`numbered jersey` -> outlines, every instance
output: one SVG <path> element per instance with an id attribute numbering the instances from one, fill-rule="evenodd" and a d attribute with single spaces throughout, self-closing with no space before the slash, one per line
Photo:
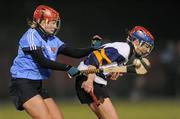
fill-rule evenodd
<path id="1" fill-rule="evenodd" d="M 81 62 L 78 68 L 81 70 L 83 69 L 87 69 L 88 64 L 89 65 L 93 65 L 97 67 L 98 68 L 108 64 L 119 65 L 125 64 L 128 60 L 131 52 L 131 49 L 129 44 L 125 42 L 115 42 L 113 43 L 109 43 L 105 44 L 98 50 L 94 51 L 88 56 L 86 60 Z M 95 78 L 95 82 L 97 83 L 106 85 L 107 83 L 106 79 L 108 75 L 109 74 L 105 74 L 99 73 L 101 74 L 97 74 Z"/>
<path id="2" fill-rule="evenodd" d="M 31 55 L 24 51 L 30 51 L 34 50 L 41 49 L 45 57 L 50 60 L 55 61 L 57 56 L 58 49 L 64 44 L 60 39 L 55 36 L 52 36 L 46 37 L 46 40 L 43 38 L 41 32 L 38 32 L 38 30 L 30 28 L 22 37 L 19 42 L 19 45 L 18 54 L 15 59 L 14 58 L 13 64 L 10 70 L 11 74 L 13 78 L 25 78 L 34 80 L 38 80 L 47 79 L 50 75 L 52 70 L 44 68 L 40 66 L 32 59 Z"/>

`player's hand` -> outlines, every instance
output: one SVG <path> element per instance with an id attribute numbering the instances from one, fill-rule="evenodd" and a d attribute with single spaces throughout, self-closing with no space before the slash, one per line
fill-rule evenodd
<path id="1" fill-rule="evenodd" d="M 84 81 L 81 86 L 81 88 L 83 88 L 88 94 L 91 90 L 92 92 L 94 88 L 93 87 L 93 82 L 86 80 L 88 81 Z"/>
<path id="2" fill-rule="evenodd" d="M 101 44 L 102 46 L 102 37 L 98 36 L 100 35 L 96 35 L 94 36 L 93 37 L 93 38 L 91 42 L 91 46 L 93 49 L 97 49 L 100 48 Z"/>
<path id="3" fill-rule="evenodd" d="M 68 66 L 70 67 L 67 71 L 67 73 L 71 76 L 69 77 L 74 77 L 80 74 L 80 71 L 76 68 L 72 66 Z"/>
<path id="4" fill-rule="evenodd" d="M 112 80 L 116 80 L 121 76 L 123 76 L 123 74 L 118 72 L 112 72 L 110 75 L 110 79 Z"/>

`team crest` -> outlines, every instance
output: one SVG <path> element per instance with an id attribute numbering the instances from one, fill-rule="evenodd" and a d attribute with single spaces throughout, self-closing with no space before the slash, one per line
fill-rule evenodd
<path id="1" fill-rule="evenodd" d="M 55 47 L 51 47 L 51 50 L 54 54 L 56 52 L 56 48 Z"/>

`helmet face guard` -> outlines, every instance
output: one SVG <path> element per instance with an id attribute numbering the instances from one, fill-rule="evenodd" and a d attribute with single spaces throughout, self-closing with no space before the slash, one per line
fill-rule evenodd
<path id="1" fill-rule="evenodd" d="M 60 20 L 56 20 L 56 27 L 53 34 L 49 34 L 51 35 L 55 35 L 59 32 L 61 25 L 61 20 L 59 19 Z"/>
<path id="2" fill-rule="evenodd" d="M 154 47 L 154 38 L 150 32 L 148 30 L 141 26 L 135 26 L 130 32 L 129 37 L 130 41 L 134 41 L 134 39 L 138 39 L 140 42 L 140 46 L 145 45 L 143 44 L 148 44 L 150 47 L 150 51 L 145 55 L 143 55 L 143 57 L 147 56 L 152 51 Z"/>
<path id="3" fill-rule="evenodd" d="M 60 19 L 59 14 L 57 11 L 52 8 L 48 6 L 43 5 L 39 5 L 34 12 L 33 18 L 33 22 L 34 21 L 39 24 L 40 24 L 42 20 L 45 20 L 47 24 L 49 21 L 56 21 L 57 23 L 57 27 L 53 34 L 50 35 L 54 35 L 59 31 L 61 23 Z"/>
<path id="4" fill-rule="evenodd" d="M 54 32 L 55 36 L 59 31 L 61 26 L 61 21 L 60 18 L 57 22 L 57 27 L 55 31 Z"/>

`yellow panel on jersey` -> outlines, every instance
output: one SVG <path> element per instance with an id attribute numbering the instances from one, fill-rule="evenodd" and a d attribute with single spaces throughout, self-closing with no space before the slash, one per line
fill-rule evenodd
<path id="1" fill-rule="evenodd" d="M 102 65 L 103 58 L 100 53 L 100 52 L 96 50 L 97 51 L 93 51 L 93 52 L 97 59 L 100 65 Z"/>
<path id="2" fill-rule="evenodd" d="M 107 56 L 105 53 L 104 47 L 103 49 L 102 49 L 99 51 L 95 50 L 97 51 L 93 51 L 94 55 L 95 55 L 99 63 L 99 65 L 102 65 L 103 59 L 105 59 L 109 65 L 111 62 L 111 61 Z"/>
<path id="3" fill-rule="evenodd" d="M 109 65 L 111 62 L 111 61 L 107 56 L 105 53 L 104 47 L 102 50 L 101 48 L 101 53 L 102 57 L 108 62 Z"/>

